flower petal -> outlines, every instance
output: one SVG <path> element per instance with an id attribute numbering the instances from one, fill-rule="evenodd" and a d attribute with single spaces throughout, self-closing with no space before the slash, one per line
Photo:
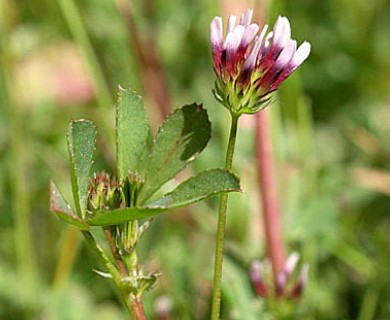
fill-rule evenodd
<path id="1" fill-rule="evenodd" d="M 283 17 L 279 16 L 275 24 L 273 31 L 274 36 L 273 37 L 273 41 L 272 45 L 276 50 L 282 48 L 291 37 L 291 29 L 289 21 L 286 17 Z"/>
<path id="2" fill-rule="evenodd" d="M 248 72 L 246 71 L 252 72 L 256 65 L 257 60 L 262 43 L 262 39 L 261 37 L 257 37 L 255 44 L 246 60 L 243 65 L 242 70 L 244 72 Z"/>
<path id="3" fill-rule="evenodd" d="M 212 21 L 210 25 L 210 39 L 213 50 L 215 49 L 213 48 L 218 48 L 222 49 L 223 41 L 222 22 L 222 18 L 220 17 L 215 17 Z"/>
<path id="4" fill-rule="evenodd" d="M 302 64 L 305 59 L 309 56 L 311 49 L 311 45 L 310 43 L 305 41 L 305 42 L 302 43 L 296 51 L 293 58 L 291 62 L 291 65 L 294 66 L 294 70 L 300 65 Z"/>
<path id="5" fill-rule="evenodd" d="M 230 74 L 231 73 L 235 67 L 237 59 L 238 59 L 237 54 L 238 49 L 241 43 L 243 35 L 244 35 L 245 27 L 241 25 L 236 25 L 238 26 L 234 26 L 233 30 L 227 35 L 225 40 L 226 58 L 226 64 L 227 70 Z"/>
<path id="6" fill-rule="evenodd" d="M 253 10 L 252 9 L 248 9 L 245 13 L 241 15 L 240 24 L 244 26 L 248 26 L 250 23 L 252 19 L 253 14 Z"/>
<path id="7" fill-rule="evenodd" d="M 258 25 L 254 23 L 247 26 L 245 28 L 244 34 L 242 38 L 241 45 L 243 47 L 246 49 L 251 42 L 252 42 L 256 35 L 259 29 L 259 27 Z"/>
<path id="8" fill-rule="evenodd" d="M 280 75 L 274 82 L 271 86 L 272 91 L 273 90 L 277 89 L 280 84 L 294 71 L 295 71 L 302 62 L 309 56 L 311 47 L 310 43 L 309 43 L 305 41 L 299 47 L 296 51 L 290 62 L 288 64 L 284 69 Z"/>
<path id="9" fill-rule="evenodd" d="M 289 65 L 289 64 L 293 58 L 295 53 L 296 53 L 296 41 L 294 40 L 289 40 L 283 48 L 281 52 L 276 60 L 274 65 L 276 70 L 275 71 L 279 70 Z"/>
<path id="10" fill-rule="evenodd" d="M 235 25 L 237 17 L 233 15 L 229 17 L 228 21 L 228 25 L 226 35 L 227 35 L 231 32 L 232 32 L 233 29 Z"/>
<path id="11" fill-rule="evenodd" d="M 210 25 L 210 39 L 212 51 L 214 62 L 217 72 L 221 71 L 220 70 L 222 52 L 223 44 L 222 22 L 222 17 L 215 17 L 212 21 Z"/>

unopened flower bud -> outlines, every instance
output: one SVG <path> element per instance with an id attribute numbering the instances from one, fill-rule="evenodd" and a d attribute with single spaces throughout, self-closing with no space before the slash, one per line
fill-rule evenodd
<path id="1" fill-rule="evenodd" d="M 123 186 L 122 190 L 124 198 L 126 202 L 126 206 L 127 206 L 131 207 L 136 205 L 138 196 L 141 189 L 144 183 L 143 177 L 136 172 L 134 173 L 129 173 L 123 182 Z"/>
<path id="2" fill-rule="evenodd" d="M 121 202 L 121 197 L 120 190 L 118 184 L 115 180 L 111 180 L 109 175 L 103 172 L 101 173 L 95 173 L 92 179 L 89 180 L 88 193 L 88 210 L 91 212 L 102 211 L 107 210 L 111 210 L 119 207 Z"/>

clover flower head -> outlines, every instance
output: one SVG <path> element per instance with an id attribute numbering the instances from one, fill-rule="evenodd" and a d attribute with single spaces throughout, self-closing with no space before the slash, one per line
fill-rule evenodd
<path id="1" fill-rule="evenodd" d="M 259 25 L 251 22 L 253 11 L 248 9 L 241 17 L 240 22 L 236 25 L 236 16 L 229 17 L 225 38 L 223 34 L 222 17 L 215 17 L 212 21 L 210 27 L 210 38 L 214 64 L 214 68 L 217 78 L 213 92 L 217 100 L 234 114 L 238 115 L 255 113 L 265 107 L 270 98 L 270 93 L 278 89 L 281 83 L 308 57 L 311 47 L 309 43 L 305 41 L 297 48 L 297 42 L 291 39 L 291 30 L 288 18 L 279 16 L 272 31 L 267 33 L 268 26 L 266 24 L 259 35 Z"/>

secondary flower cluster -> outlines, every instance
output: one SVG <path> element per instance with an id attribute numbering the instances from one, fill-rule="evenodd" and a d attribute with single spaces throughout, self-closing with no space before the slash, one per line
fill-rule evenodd
<path id="1" fill-rule="evenodd" d="M 268 283 L 266 277 L 266 269 L 263 263 L 257 260 L 251 264 L 250 273 L 250 278 L 255 291 L 258 296 L 263 297 L 275 296 L 279 298 L 283 297 L 291 299 L 298 299 L 300 298 L 308 280 L 308 274 L 309 268 L 308 264 L 303 264 L 298 275 L 295 279 L 293 276 L 294 270 L 295 272 L 300 255 L 296 252 L 292 252 L 287 259 L 282 271 L 279 273 L 275 284 Z"/>
<path id="2" fill-rule="evenodd" d="M 291 39 L 291 30 L 289 20 L 285 17 L 278 17 L 273 30 L 267 34 L 268 27 L 266 24 L 258 36 L 259 24 L 251 23 L 253 11 L 248 9 L 241 17 L 240 23 L 236 25 L 237 16 L 230 16 L 229 19 L 225 39 L 223 35 L 222 17 L 215 17 L 212 21 L 210 27 L 210 37 L 216 75 L 215 89 L 213 92 L 217 100 L 234 114 L 239 115 L 244 113 L 252 114 L 264 108 L 270 99 L 269 94 L 279 88 L 280 84 L 309 56 L 311 45 L 307 42 L 303 42 L 297 50 L 297 42 Z"/>

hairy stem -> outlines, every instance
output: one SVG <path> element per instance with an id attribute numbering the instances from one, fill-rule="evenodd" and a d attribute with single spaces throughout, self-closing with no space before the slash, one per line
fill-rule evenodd
<path id="1" fill-rule="evenodd" d="M 101 262 L 106 268 L 111 275 L 114 281 L 118 288 L 119 288 L 128 311 L 133 320 L 142 320 L 146 319 L 143 307 L 141 298 L 139 297 L 134 298 L 130 296 L 123 290 L 123 286 L 121 282 L 122 277 L 127 275 L 127 270 L 126 271 L 126 275 L 122 274 L 123 270 L 122 271 L 118 271 L 111 261 L 97 243 L 93 236 L 91 232 L 87 231 L 81 231 L 84 237 L 91 248 L 98 256 Z M 111 243 L 110 246 L 111 249 Z"/>
<path id="2" fill-rule="evenodd" d="M 129 305 L 131 310 L 131 315 L 134 320 L 145 320 L 147 319 L 145 314 L 142 301 L 140 297 L 135 297 L 137 298 L 130 298 L 128 302 Z"/>
<path id="3" fill-rule="evenodd" d="M 220 312 L 221 294 L 221 284 L 223 261 L 223 256 L 225 236 L 226 226 L 226 217 L 228 197 L 228 193 L 223 193 L 220 198 L 218 224 L 216 244 L 215 252 L 214 275 L 213 289 L 212 310 L 212 315 L 211 319 L 215 320 L 219 319 Z M 238 116 L 232 115 L 231 126 L 225 164 L 225 169 L 231 170 L 237 132 L 238 120 Z"/>
<path id="4" fill-rule="evenodd" d="M 129 276 L 129 272 L 134 275 L 134 273 L 138 273 L 138 266 L 136 261 L 129 266 L 129 271 L 128 271 L 126 265 L 118 251 L 117 247 L 110 231 L 108 228 L 104 228 L 104 233 L 111 250 L 113 256 L 115 260 L 122 279 Z M 131 316 L 135 320 L 142 320 L 147 318 L 145 314 L 141 297 L 134 297 L 131 295 L 126 294 L 125 290 L 123 290 L 119 284 L 119 288 L 121 289 L 123 299 Z M 132 253 L 135 255 L 135 252 Z"/>
<path id="5" fill-rule="evenodd" d="M 114 282 L 119 286 L 120 282 L 120 274 L 116 268 L 108 257 L 98 244 L 95 239 L 91 232 L 87 231 L 82 231 L 82 233 L 87 242 L 90 247 L 97 255 L 99 259 L 113 278 Z"/>
<path id="6" fill-rule="evenodd" d="M 125 265 L 118 251 L 118 249 L 115 244 L 115 242 L 109 229 L 110 228 L 104 228 L 104 233 L 110 248 L 113 256 L 115 260 L 120 273 L 124 277 L 128 275 L 128 273 Z"/>

